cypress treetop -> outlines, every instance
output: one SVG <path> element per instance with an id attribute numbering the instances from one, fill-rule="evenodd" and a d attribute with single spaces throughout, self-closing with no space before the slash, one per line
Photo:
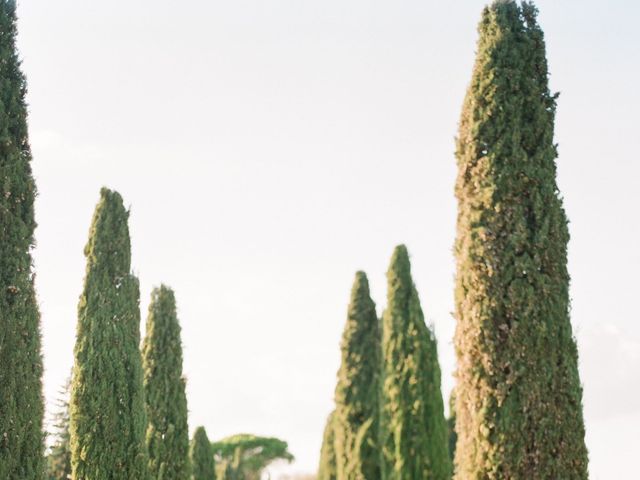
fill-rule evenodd
<path id="1" fill-rule="evenodd" d="M 328 417 L 324 431 L 322 445 L 320 455 L 319 470 L 318 468 L 317 480 L 337 480 L 337 472 L 335 446 L 335 412 L 332 412 Z"/>
<path id="2" fill-rule="evenodd" d="M 85 252 L 87 263 L 84 285 L 78 308 L 78 322 L 70 407 L 70 420 L 72 475 L 73 480 L 96 480 L 106 478 L 147 480 L 148 469 L 145 441 L 146 421 L 141 357 L 139 348 L 140 340 L 139 282 L 131 273 L 131 257 L 128 224 L 128 214 L 118 193 L 104 188 L 95 211 Z"/>
<path id="3" fill-rule="evenodd" d="M 201 426 L 196 429 L 191 443 L 189 452 L 192 471 L 192 480 L 215 480 L 216 476 L 213 450 L 207 435 L 205 428 Z"/>
<path id="4" fill-rule="evenodd" d="M 577 366 L 577 352 L 569 318 L 569 277 L 567 269 L 568 225 L 556 182 L 556 146 L 553 141 L 556 98 L 550 91 L 544 39 L 535 7 L 529 2 L 499 1 L 484 9 L 480 23 L 476 62 L 462 111 L 456 154 L 459 171 L 456 190 L 459 206 L 456 251 L 456 327 L 455 344 L 458 360 L 456 404 L 458 442 L 456 452 L 456 478 L 460 480 L 487 479 L 587 479 L 587 462 L 581 401 L 582 394 Z"/>
<path id="5" fill-rule="evenodd" d="M 351 293 L 351 299 L 341 345 L 342 360 L 338 375 L 338 381 L 335 393 L 336 410 L 334 415 L 335 429 L 335 444 L 337 473 L 340 480 L 375 480 L 380 478 L 380 458 L 377 447 L 378 421 L 378 395 L 380 335 L 375 305 L 370 296 L 368 281 L 365 272 L 357 272 Z"/>
<path id="6" fill-rule="evenodd" d="M 185 391 L 185 381 L 182 375 L 182 347 L 174 293 L 170 288 L 163 285 L 153 290 L 146 325 L 146 335 L 142 346 L 146 407 L 148 423 L 146 439 L 149 458 L 149 468 L 152 479 L 189 480 L 189 441 L 187 401 Z"/>
<path id="7" fill-rule="evenodd" d="M 382 383 L 380 430 L 380 438 L 382 461 L 382 479 L 387 480 L 449 480 L 451 476 L 451 462 L 449 458 L 447 428 L 441 390 L 441 374 L 438 361 L 436 340 L 433 333 L 426 325 L 417 292 L 411 276 L 410 260 L 406 247 L 402 245 L 395 248 L 387 274 L 388 284 L 387 306 L 382 317 Z"/>
<path id="8" fill-rule="evenodd" d="M 34 214 L 35 184 L 31 169 L 31 153 L 27 131 L 26 80 L 22 73 L 16 46 L 17 24 L 15 1 L 0 0 L 0 479 L 40 480 L 44 472 L 44 437 L 42 428 L 44 409 L 41 379 L 43 371 L 41 353 L 40 320 L 34 285 L 34 275 L 31 251 L 35 243 L 34 232 L 36 225 Z"/>

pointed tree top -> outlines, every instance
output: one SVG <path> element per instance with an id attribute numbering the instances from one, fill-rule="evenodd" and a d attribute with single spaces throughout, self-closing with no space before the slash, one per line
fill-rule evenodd
<path id="1" fill-rule="evenodd" d="M 351 296 L 352 301 L 364 295 L 369 296 L 369 284 L 367 276 L 365 272 L 361 271 L 356 271 L 354 282 L 352 287 Z"/>
<path id="2" fill-rule="evenodd" d="M 194 439 L 199 440 L 206 440 L 208 444 L 208 442 L 209 442 L 205 427 L 204 426 L 200 426 L 198 427 L 197 427 L 194 433 Z"/>
<path id="3" fill-rule="evenodd" d="M 121 196 L 118 192 L 102 187 L 100 194 L 100 199 L 95 210 L 90 231 L 89 240 L 85 248 L 85 254 L 87 258 L 87 270 L 91 269 L 99 265 L 109 266 L 117 274 L 123 275 L 129 273 L 131 257 L 128 221 L 129 213 L 125 207 Z"/>
<path id="4" fill-rule="evenodd" d="M 173 289 L 162 283 L 159 287 L 156 287 L 152 290 L 151 297 L 150 309 L 155 308 L 163 309 L 165 311 L 169 311 L 175 313 L 176 309 L 176 305 L 175 294 Z"/>
<path id="5" fill-rule="evenodd" d="M 406 246 L 402 244 L 398 246 L 394 249 L 387 274 L 388 279 L 390 282 L 395 279 L 401 279 L 405 280 L 410 278 L 411 270 L 409 254 Z"/>

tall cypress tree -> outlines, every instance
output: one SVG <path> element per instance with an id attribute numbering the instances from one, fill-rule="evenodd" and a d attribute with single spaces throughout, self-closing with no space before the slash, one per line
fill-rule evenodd
<path id="1" fill-rule="evenodd" d="M 455 192 L 459 202 L 457 243 L 456 316 L 458 321 L 455 342 L 458 360 L 456 479 L 587 479 L 587 464 L 576 348 L 569 317 L 569 276 L 567 270 L 567 245 L 569 238 L 567 222 L 556 182 L 556 147 L 553 142 L 556 98 L 549 90 L 544 38 L 536 18 L 538 13 L 532 4 L 507 0 L 497 1 L 483 11 L 475 66 L 463 109 L 457 146 L 458 178 Z"/>
<path id="2" fill-rule="evenodd" d="M 441 388 L 441 373 L 438 361 L 436 340 L 433 333 L 426 325 L 417 292 L 411 276 L 409 256 L 405 245 L 395 248 L 387 275 L 388 283 L 387 306 L 382 317 L 382 358 L 380 440 L 382 459 L 382 479 L 387 480 L 449 480 L 451 476 L 451 463 L 448 451 L 448 437 Z"/>
<path id="3" fill-rule="evenodd" d="M 341 345 L 342 360 L 338 375 L 338 382 L 335 393 L 335 442 L 337 477 L 341 480 L 375 480 L 380 478 L 380 458 L 377 447 L 378 419 L 378 392 L 380 339 L 378 321 L 375 305 L 370 296 L 368 281 L 365 272 L 357 272 L 351 293 L 351 299 Z"/>
<path id="4" fill-rule="evenodd" d="M 44 472 L 44 437 L 42 429 L 44 409 L 41 379 L 43 370 L 41 357 L 40 320 L 34 287 L 34 276 L 31 252 L 35 242 L 34 202 L 36 189 L 31 169 L 31 152 L 28 139 L 26 95 L 26 81 L 21 71 L 16 45 L 17 26 L 15 0 L 0 0 L 0 478 L 22 480 L 41 479 Z"/>
<path id="5" fill-rule="evenodd" d="M 335 410 L 328 417 L 324 431 L 322 445 L 320 455 L 320 459 L 317 477 L 317 480 L 337 480 L 336 454 L 335 449 Z"/>
<path id="6" fill-rule="evenodd" d="M 189 474 L 189 443 L 187 403 L 185 391 L 185 381 L 182 375 L 183 354 L 174 293 L 171 289 L 163 285 L 153 291 L 146 324 L 146 335 L 142 347 L 146 407 L 148 423 L 146 442 L 149 456 L 149 468 L 152 479 L 188 480 Z"/>
<path id="7" fill-rule="evenodd" d="M 139 351 L 140 337 L 139 287 L 137 278 L 131 274 L 131 259 L 128 214 L 118 193 L 103 188 L 93 217 L 88 244 L 85 248 L 87 264 L 83 290 L 78 307 L 78 322 L 70 407 L 70 423 L 73 480 L 130 479 L 147 480 L 148 469 L 145 441 L 146 423 L 141 356 Z"/>
<path id="8" fill-rule="evenodd" d="M 192 480 L 216 480 L 214 455 L 212 447 L 207 435 L 205 428 L 201 426 L 196 429 L 190 447 L 189 453 L 192 472 Z"/>

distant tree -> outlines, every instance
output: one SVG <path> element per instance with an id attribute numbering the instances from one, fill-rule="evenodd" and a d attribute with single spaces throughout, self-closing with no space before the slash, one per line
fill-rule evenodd
<path id="1" fill-rule="evenodd" d="M 568 226 L 556 180 L 557 149 L 553 139 L 556 98 L 549 90 L 544 35 L 537 21 L 537 9 L 530 3 L 501 0 L 484 9 L 480 23 L 476 62 L 462 112 L 456 153 L 459 172 L 455 193 L 459 204 L 456 247 L 457 269 L 455 297 L 457 325 L 455 340 L 458 363 L 456 394 L 457 434 L 456 479 L 587 479 L 588 464 L 582 408 L 582 392 L 577 363 L 578 353 L 571 326 L 567 262 Z"/>
<path id="2" fill-rule="evenodd" d="M 337 480 L 337 472 L 335 446 L 335 412 L 332 412 L 329 416 L 327 420 L 324 432 L 322 446 L 321 450 L 319 467 L 317 476 L 317 480 Z"/>
<path id="3" fill-rule="evenodd" d="M 54 440 L 47 458 L 47 476 L 48 480 L 67 480 L 71 479 L 71 457 L 70 444 L 69 421 L 69 400 L 71 380 L 70 377 L 60 391 L 58 400 L 56 405 L 57 409 L 53 416 L 53 432 Z"/>
<path id="4" fill-rule="evenodd" d="M 70 421 L 72 476 L 74 480 L 101 480 L 106 478 L 148 480 L 148 463 L 145 441 L 146 422 L 140 341 L 139 282 L 131 273 L 131 255 L 127 213 L 119 193 L 103 188 L 95 211 L 85 252 L 87 264 L 84 286 L 78 309 L 78 322 L 70 407 Z"/>
<path id="5" fill-rule="evenodd" d="M 335 393 L 336 409 L 334 415 L 335 449 L 337 473 L 337 478 L 341 480 L 375 480 L 380 478 L 380 457 L 377 445 L 379 404 L 378 399 L 378 387 L 380 363 L 379 359 L 380 343 L 379 323 L 374 302 L 370 296 L 368 281 L 365 272 L 357 272 L 351 293 L 351 297 L 341 345 L 342 362 L 338 374 L 338 381 Z"/>
<path id="6" fill-rule="evenodd" d="M 185 391 L 185 381 L 182 375 L 182 366 L 183 362 L 182 347 L 174 293 L 170 288 L 163 285 L 153 290 L 146 325 L 146 335 L 142 347 L 146 408 L 148 423 L 146 440 L 149 457 L 149 469 L 152 479 L 189 480 L 189 442 L 187 401 Z"/>
<path id="7" fill-rule="evenodd" d="M 45 470 L 44 453 L 42 376 L 43 370 L 41 354 L 40 317 L 35 291 L 32 254 L 36 224 L 34 216 L 34 203 L 36 188 L 31 168 L 32 157 L 28 138 L 26 94 L 27 88 L 16 47 L 17 25 L 15 0 L 0 0 L 0 479 L 41 480 Z"/>
<path id="8" fill-rule="evenodd" d="M 195 432 L 191 444 L 189 453 L 192 471 L 192 480 L 216 480 L 216 469 L 212 447 L 207 435 L 204 427 L 198 427 Z"/>
<path id="9" fill-rule="evenodd" d="M 416 289 L 412 280 L 409 256 L 405 246 L 401 245 L 395 249 L 387 275 L 388 281 L 387 305 L 382 322 L 382 354 L 383 358 L 382 377 L 381 413 L 382 479 L 387 480 L 450 480 L 452 468 L 448 450 L 447 428 L 441 390 L 441 374 L 438 359 L 436 341 L 433 333 L 426 325 Z"/>
<path id="10" fill-rule="evenodd" d="M 457 434 L 455 430 L 456 419 L 455 404 L 455 388 L 451 392 L 449 402 L 449 418 L 447 419 L 449 452 L 451 460 L 453 461 L 455 457 L 455 453 L 457 440 Z"/>
<path id="11" fill-rule="evenodd" d="M 259 480 L 263 471 L 273 462 L 277 460 L 293 461 L 294 457 L 288 450 L 287 442 L 274 438 L 262 437 L 246 434 L 238 434 L 213 443 L 212 447 L 218 468 L 218 473 L 222 472 L 221 478 L 225 480 Z"/>

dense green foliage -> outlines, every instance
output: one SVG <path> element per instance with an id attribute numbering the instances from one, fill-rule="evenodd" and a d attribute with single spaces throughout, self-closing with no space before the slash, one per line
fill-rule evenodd
<path id="1" fill-rule="evenodd" d="M 216 471 L 213 450 L 207 435 L 205 428 L 201 426 L 196 429 L 190 447 L 189 454 L 192 472 L 192 480 L 216 480 Z"/>
<path id="2" fill-rule="evenodd" d="M 375 480 L 380 478 L 380 456 L 377 448 L 378 422 L 378 405 L 379 356 L 380 346 L 379 323 L 374 302 L 370 299 L 369 285 L 365 273 L 357 271 L 351 294 L 351 299 L 341 345 L 342 362 L 338 374 L 338 381 L 335 393 L 336 408 L 334 418 L 337 477 L 341 480 Z"/>
<path id="3" fill-rule="evenodd" d="M 172 290 L 163 285 L 153 291 L 146 324 L 146 333 L 142 348 L 146 410 L 148 423 L 146 440 L 149 458 L 149 469 L 152 479 L 188 480 L 189 475 L 189 441 L 187 401 L 185 391 L 185 381 L 182 375 L 183 358 L 179 324 L 177 315 L 175 297 Z"/>
<path id="4" fill-rule="evenodd" d="M 449 401 L 449 417 L 447 418 L 448 438 L 449 451 L 450 457 L 453 463 L 455 456 L 457 438 L 457 434 L 455 428 L 456 423 L 455 400 L 455 388 L 451 393 Z"/>
<path id="5" fill-rule="evenodd" d="M 31 252 L 35 242 L 34 235 L 36 224 L 34 216 L 34 203 L 36 188 L 31 169 L 31 153 L 27 131 L 26 82 L 20 68 L 20 62 L 16 48 L 16 2 L 11 0 L 0 0 L 0 479 L 22 480 L 41 479 L 44 472 L 44 437 L 42 429 L 44 409 L 41 379 L 43 371 L 41 355 L 40 318 L 35 294 Z"/>
<path id="6" fill-rule="evenodd" d="M 382 478 L 386 480 L 449 480 L 451 476 L 451 465 L 448 449 L 447 429 L 441 390 L 441 374 L 438 360 L 436 340 L 433 333 L 426 325 L 416 289 L 412 279 L 409 257 L 406 247 L 402 245 L 395 249 L 387 275 L 388 283 L 387 305 L 382 318 L 382 384 L 380 426 L 380 439 L 382 462 Z"/>
<path id="7" fill-rule="evenodd" d="M 71 478 L 71 457 L 70 444 L 69 421 L 69 399 L 71 384 L 70 378 L 61 390 L 56 406 L 57 408 L 53 418 L 54 438 L 47 460 L 47 472 L 46 476 L 47 480 L 67 480 Z"/>
<path id="8" fill-rule="evenodd" d="M 294 457 L 288 450 L 287 442 L 274 438 L 262 437 L 246 434 L 238 434 L 211 444 L 218 467 L 219 477 L 223 480 L 259 480 L 263 471 L 271 463 L 277 460 L 293 461 Z"/>
<path id="9" fill-rule="evenodd" d="M 567 270 L 568 225 L 556 183 L 556 147 L 553 142 L 556 97 L 550 93 L 544 39 L 536 18 L 538 13 L 531 4 L 502 0 L 485 9 L 480 23 L 477 58 L 462 114 L 457 145 L 458 176 L 456 193 L 459 203 L 457 242 L 456 316 L 458 321 L 455 342 L 458 360 L 456 478 L 461 480 L 486 479 L 587 479 L 587 462 L 581 401 L 582 394 L 577 365 L 577 351 L 569 318 L 569 276 Z"/>
<path id="10" fill-rule="evenodd" d="M 96 208 L 85 253 L 87 264 L 83 290 L 78 307 L 78 322 L 70 407 L 70 424 L 73 480 L 133 479 L 146 480 L 148 471 L 145 441 L 146 422 L 141 355 L 139 350 L 140 338 L 139 282 L 131 273 L 131 257 L 128 224 L 128 214 L 118 193 L 102 189 L 101 198 Z"/>
<path id="11" fill-rule="evenodd" d="M 337 480 L 337 472 L 335 446 L 335 410 L 328 417 L 324 431 L 322 445 L 320 455 L 320 459 L 317 477 L 317 480 Z"/>

